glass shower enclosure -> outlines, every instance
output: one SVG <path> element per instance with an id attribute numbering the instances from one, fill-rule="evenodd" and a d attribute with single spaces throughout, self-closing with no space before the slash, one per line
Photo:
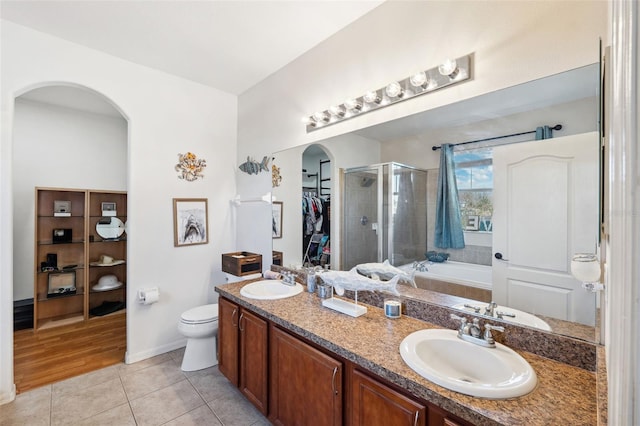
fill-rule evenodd
<path id="1" fill-rule="evenodd" d="M 342 270 L 348 270 L 360 263 L 389 261 L 394 267 L 424 259 L 427 245 L 427 171 L 397 163 L 390 162 L 363 167 L 344 170 L 343 189 L 343 203 L 344 219 L 342 237 Z"/>

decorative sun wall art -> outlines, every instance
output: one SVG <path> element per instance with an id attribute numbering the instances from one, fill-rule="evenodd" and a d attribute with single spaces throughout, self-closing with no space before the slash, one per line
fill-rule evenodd
<path id="1" fill-rule="evenodd" d="M 178 178 L 188 181 L 194 181 L 199 178 L 203 178 L 204 176 L 202 172 L 206 165 L 206 160 L 197 158 L 195 154 L 188 152 L 185 154 L 178 154 L 179 159 L 179 163 L 175 166 L 175 170 L 179 172 Z"/>
<path id="2" fill-rule="evenodd" d="M 280 174 L 280 168 L 272 164 L 272 187 L 279 187 L 282 180 L 282 178 Z"/>

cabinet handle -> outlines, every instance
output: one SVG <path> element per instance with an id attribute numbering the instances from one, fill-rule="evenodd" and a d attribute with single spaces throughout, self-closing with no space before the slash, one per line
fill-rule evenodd
<path id="1" fill-rule="evenodd" d="M 237 327 L 238 325 L 236 322 L 234 325 L 233 320 L 234 316 L 237 315 L 238 310 L 236 309 L 238 308 L 234 308 L 234 309 L 231 316 L 232 325 L 233 327 Z"/>
<path id="2" fill-rule="evenodd" d="M 238 329 L 242 332 L 243 330 L 241 326 L 241 322 L 244 314 L 245 313 L 240 314 L 240 316 L 238 320 Z"/>
<path id="3" fill-rule="evenodd" d="M 418 425 L 419 415 L 419 411 L 416 411 L 414 419 L 414 426 L 417 426 Z"/>
<path id="4" fill-rule="evenodd" d="M 335 378 L 338 371 L 338 366 L 334 367 L 332 378 L 332 389 L 335 395 L 338 395 L 338 390 L 336 389 Z"/>

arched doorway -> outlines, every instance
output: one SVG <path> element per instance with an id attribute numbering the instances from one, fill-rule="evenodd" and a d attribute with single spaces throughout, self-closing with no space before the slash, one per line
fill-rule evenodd
<path id="1" fill-rule="evenodd" d="M 39 297 L 34 285 L 34 231 L 35 204 L 34 188 L 38 187 L 127 191 L 128 122 L 126 116 L 105 96 L 88 88 L 74 84 L 43 84 L 25 89 L 15 98 L 12 137 L 13 261 L 13 306 L 28 306 L 29 301 Z M 71 368 L 59 359 L 75 357 L 64 352 L 73 348 L 73 342 L 82 327 L 74 323 L 75 330 L 58 327 L 56 331 L 64 336 L 65 347 L 47 351 L 46 356 L 24 357 L 21 351 L 31 344 L 47 344 L 51 350 L 51 342 L 46 343 L 47 334 L 26 326 L 30 321 L 24 319 L 14 326 L 14 378 L 18 392 L 44 384 L 42 377 L 48 377 L 51 382 L 86 372 L 123 359 L 126 346 L 126 317 L 122 315 L 117 325 L 112 326 L 118 350 L 103 354 L 102 360 L 94 358 L 101 350 L 82 357 L 82 366 Z M 19 359 L 36 358 L 38 365 L 20 364 Z M 87 265 L 77 265 L 80 272 Z M 84 333 L 96 334 L 95 329 Z M 64 266 L 61 258 L 60 267 Z"/>
<path id="2" fill-rule="evenodd" d="M 305 149 L 302 155 L 302 206 L 303 210 L 302 231 L 303 264 L 309 266 L 317 266 L 330 267 L 331 263 L 331 197 L 333 190 L 333 170 L 328 152 L 321 145 L 313 144 Z"/>

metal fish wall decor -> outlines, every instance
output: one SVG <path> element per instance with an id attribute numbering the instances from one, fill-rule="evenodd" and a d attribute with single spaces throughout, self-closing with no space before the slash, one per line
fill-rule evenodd
<path id="1" fill-rule="evenodd" d="M 247 161 L 243 163 L 239 166 L 239 169 L 244 172 L 250 174 L 257 174 L 262 171 L 269 171 L 268 163 L 269 163 L 269 156 L 264 156 L 262 161 L 258 162 L 254 160 L 247 156 Z"/>

